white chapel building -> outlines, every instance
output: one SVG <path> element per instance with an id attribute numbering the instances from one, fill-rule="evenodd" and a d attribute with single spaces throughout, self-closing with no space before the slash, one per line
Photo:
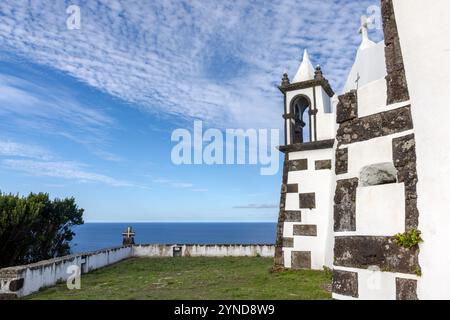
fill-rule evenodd
<path id="1" fill-rule="evenodd" d="M 450 299 L 450 134 L 450 59 L 450 20 L 443 16 L 450 12 L 450 0 L 426 0 L 381 0 L 384 41 L 376 43 L 369 39 L 366 18 L 362 18 L 361 31 L 362 40 L 342 93 L 336 95 L 326 78 L 326 70 L 313 66 L 306 49 L 301 65 L 291 81 L 286 73 L 279 88 L 284 97 L 285 142 L 279 149 L 285 155 L 274 268 L 311 269 L 333 269 L 333 299 Z M 400 238 L 410 238 L 418 233 L 423 241 L 407 245 Z"/>

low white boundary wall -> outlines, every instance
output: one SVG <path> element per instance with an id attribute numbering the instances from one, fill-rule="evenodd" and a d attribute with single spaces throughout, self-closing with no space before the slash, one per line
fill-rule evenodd
<path id="1" fill-rule="evenodd" d="M 190 244 L 180 245 L 169 245 L 150 244 L 146 245 L 133 245 L 133 256 L 140 257 L 166 257 L 179 255 L 182 256 L 193 256 L 191 257 L 200 256 L 216 257 L 235 256 L 250 256 L 273 257 L 276 248 L 272 245 L 260 245 L 256 244 L 244 245 L 235 244 L 229 245 L 225 244 L 209 245 Z"/>
<path id="2" fill-rule="evenodd" d="M 74 272 L 72 271 L 68 273 L 69 267 L 76 265 L 81 269 L 81 273 L 85 273 L 117 262 L 132 256 L 132 246 L 120 247 L 101 250 L 89 253 L 83 253 L 42 261 L 32 264 L 12 267 L 0 269 L 0 296 L 12 297 L 15 295 L 19 297 L 28 295 L 39 290 L 41 288 L 52 286 L 59 282 L 67 280 Z"/>
<path id="3" fill-rule="evenodd" d="M 37 263 L 0 269 L 0 300 L 3 298 L 12 298 L 25 296 L 37 291 L 42 288 L 53 286 L 59 282 L 66 281 L 74 272 L 68 268 L 77 265 L 83 273 L 87 273 L 96 269 L 107 266 L 128 258 L 137 257 L 152 257 L 195 256 L 221 257 L 230 256 L 250 256 L 273 257 L 275 250 L 274 245 L 260 245 L 256 244 L 242 245 L 237 244 L 233 245 L 220 244 L 216 245 L 199 245 L 195 244 L 175 245 L 148 244 L 142 245 L 125 246 L 101 250 L 89 253 L 81 253 L 43 261 Z"/>

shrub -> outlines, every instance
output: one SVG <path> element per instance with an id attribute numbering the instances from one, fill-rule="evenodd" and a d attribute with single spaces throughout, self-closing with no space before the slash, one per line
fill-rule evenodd
<path id="1" fill-rule="evenodd" d="M 70 242 L 75 234 L 72 230 L 72 226 L 83 224 L 82 217 L 84 210 L 77 207 L 74 198 L 58 199 L 50 200 L 48 194 L 42 193 L 37 194 L 31 193 L 26 197 L 11 194 L 7 195 L 0 192 L 0 267 L 4 267 L 35 262 L 60 256 L 65 255 L 70 253 Z"/>

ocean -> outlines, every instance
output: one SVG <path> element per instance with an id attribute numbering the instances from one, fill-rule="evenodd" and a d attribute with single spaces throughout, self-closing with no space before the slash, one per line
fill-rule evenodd
<path id="1" fill-rule="evenodd" d="M 84 223 L 86 224 L 74 227 L 75 236 L 71 243 L 72 253 L 87 252 L 122 245 L 122 233 L 128 226 L 132 226 L 136 233 L 135 240 L 136 244 L 148 244 L 152 243 L 165 244 L 274 244 L 276 236 L 276 223 Z"/>

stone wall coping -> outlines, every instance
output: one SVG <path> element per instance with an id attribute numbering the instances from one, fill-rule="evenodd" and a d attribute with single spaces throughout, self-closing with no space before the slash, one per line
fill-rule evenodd
<path id="1" fill-rule="evenodd" d="M 46 260 L 42 260 L 38 262 L 25 265 L 13 266 L 0 269 L 0 277 L 6 274 L 11 275 L 9 274 L 19 273 L 27 269 L 35 269 L 40 268 L 47 265 L 57 264 L 69 260 L 73 260 L 79 257 L 86 257 L 95 255 L 105 253 L 109 251 L 115 251 L 129 247 L 127 246 L 118 246 L 116 247 L 107 248 L 88 252 L 82 252 Z"/>

